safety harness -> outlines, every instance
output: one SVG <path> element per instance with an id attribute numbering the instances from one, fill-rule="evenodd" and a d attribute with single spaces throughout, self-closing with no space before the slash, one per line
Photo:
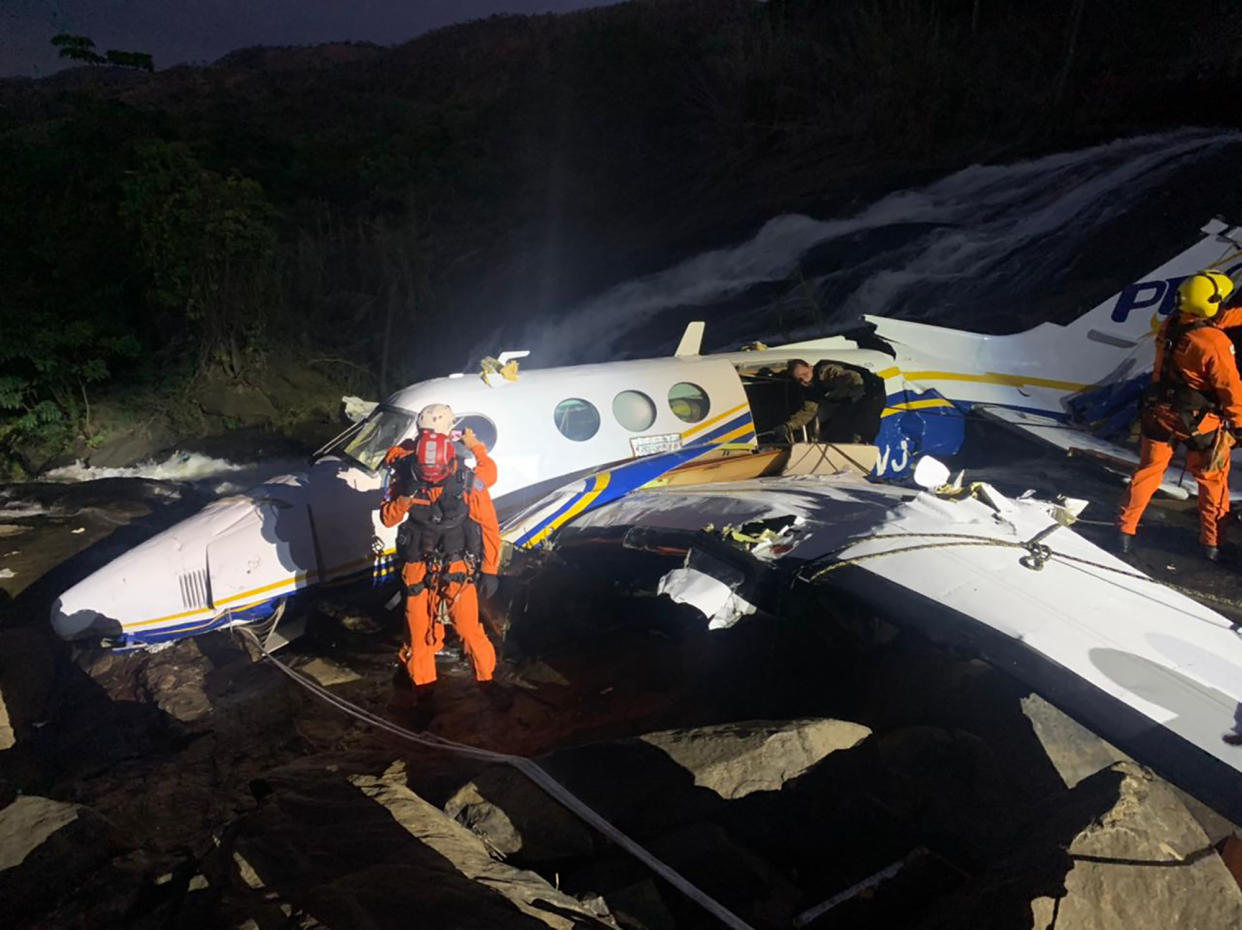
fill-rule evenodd
<path id="1" fill-rule="evenodd" d="M 1216 400 L 1191 387 L 1180 370 L 1173 363 L 1173 354 L 1179 342 L 1195 330 L 1211 325 L 1209 320 L 1203 319 L 1187 324 L 1178 316 L 1168 323 L 1164 339 L 1160 377 L 1144 391 L 1140 407 L 1140 425 L 1143 436 L 1154 441 L 1170 443 L 1183 442 L 1194 451 L 1205 451 L 1214 444 L 1217 432 L 1199 433 L 1198 427 L 1209 413 L 1220 413 Z"/>
<path id="2" fill-rule="evenodd" d="M 476 478 L 472 470 L 463 465 L 439 486 L 443 489 L 437 499 L 432 500 L 431 489 L 437 486 L 420 479 L 412 461 L 408 463 L 403 484 L 413 502 L 397 534 L 397 552 L 405 562 L 425 562 L 427 569 L 424 580 L 406 587 L 406 594 L 415 595 L 441 584 L 472 583 L 483 559 L 483 542 L 482 527 L 470 517 L 467 495 L 473 490 Z M 446 572 L 446 568 L 456 561 L 464 562 L 467 566 L 467 572 Z M 414 457 L 407 456 L 402 463 Z"/>

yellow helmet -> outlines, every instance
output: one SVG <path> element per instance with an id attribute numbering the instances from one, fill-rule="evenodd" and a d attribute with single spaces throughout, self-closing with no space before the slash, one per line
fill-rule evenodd
<path id="1" fill-rule="evenodd" d="M 1208 318 L 1214 317 L 1225 300 L 1230 296 L 1234 289 L 1234 285 L 1231 279 L 1221 272 L 1209 269 L 1194 274 L 1184 280 L 1178 290 L 1178 310 L 1182 313 L 1193 316 Z"/>

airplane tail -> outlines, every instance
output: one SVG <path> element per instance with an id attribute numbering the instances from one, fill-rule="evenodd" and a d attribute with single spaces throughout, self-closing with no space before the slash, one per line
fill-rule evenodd
<path id="1" fill-rule="evenodd" d="M 904 357 L 924 369 L 931 358 L 937 371 L 911 371 L 903 364 L 911 380 L 933 382 L 969 380 L 992 389 L 945 390 L 948 397 L 957 393 L 965 401 L 990 401 L 1033 409 L 1061 410 L 1068 395 L 1131 378 L 1150 368 L 1153 358 L 1151 341 L 1162 320 L 1175 309 L 1177 290 L 1183 279 L 1207 267 L 1217 268 L 1236 280 L 1242 276 L 1242 227 L 1233 227 L 1215 218 L 1202 227 L 1202 238 L 1137 282 L 1131 284 L 1068 325 L 1044 323 L 1022 333 L 1005 336 L 988 336 L 918 323 L 867 316 L 879 336 L 895 346 L 900 364 Z M 953 373 L 977 372 L 964 380 Z"/>

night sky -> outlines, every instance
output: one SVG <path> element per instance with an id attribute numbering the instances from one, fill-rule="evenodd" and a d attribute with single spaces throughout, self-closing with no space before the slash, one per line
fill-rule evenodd
<path id="1" fill-rule="evenodd" d="M 307 45 L 340 40 L 368 41 L 383 45 L 399 44 L 433 28 L 496 14 L 558 12 L 609 3 L 617 0 L 0 0 L 0 76 L 41 76 L 74 63 L 59 59 L 49 39 L 60 32 L 90 36 L 101 53 L 109 49 L 150 53 L 158 69 L 176 64 L 210 62 L 237 48 L 258 45 Z"/>

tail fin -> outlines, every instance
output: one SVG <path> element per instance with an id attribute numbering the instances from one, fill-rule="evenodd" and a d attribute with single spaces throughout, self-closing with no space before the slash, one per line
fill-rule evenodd
<path id="1" fill-rule="evenodd" d="M 1005 336 L 989 336 L 909 322 L 868 316 L 878 335 L 894 345 L 900 365 L 912 379 L 936 386 L 949 398 L 971 402 L 993 402 L 1026 408 L 1059 411 L 1066 397 L 1089 388 L 1134 377 L 1152 366 L 1151 339 L 1163 318 L 1175 309 L 1177 290 L 1183 279 L 1205 268 L 1217 268 L 1235 280 L 1242 275 L 1242 229 L 1213 218 L 1202 228 L 1203 238 L 1067 326 L 1047 322 L 1021 333 Z M 934 366 L 935 371 L 910 370 Z"/>
<path id="2" fill-rule="evenodd" d="M 1161 318 L 1173 312 L 1179 285 L 1187 277 L 1207 268 L 1217 268 L 1232 278 L 1242 271 L 1242 227 L 1231 227 L 1219 219 L 1213 219 L 1202 227 L 1203 238 L 1153 271 L 1141 281 L 1131 284 L 1064 328 L 1067 336 L 1076 335 L 1085 339 L 1118 345 L 1135 343 L 1158 327 Z"/>

